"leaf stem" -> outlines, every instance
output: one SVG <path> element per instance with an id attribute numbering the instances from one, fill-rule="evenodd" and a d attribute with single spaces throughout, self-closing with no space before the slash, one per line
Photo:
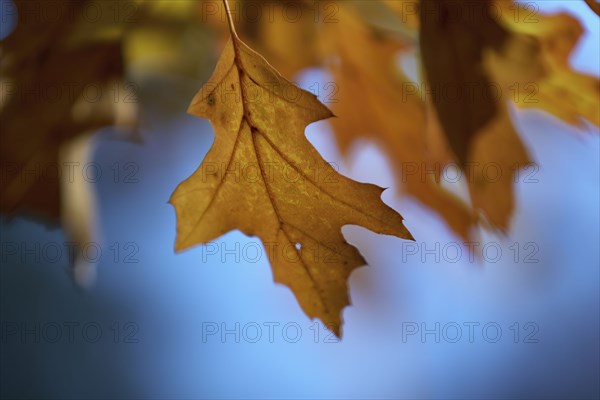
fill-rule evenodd
<path id="1" fill-rule="evenodd" d="M 228 0 L 223 0 L 223 2 L 226 12 L 229 26 L 230 32 L 232 36 L 232 40 L 238 37 L 232 18 L 231 11 L 229 5 Z"/>

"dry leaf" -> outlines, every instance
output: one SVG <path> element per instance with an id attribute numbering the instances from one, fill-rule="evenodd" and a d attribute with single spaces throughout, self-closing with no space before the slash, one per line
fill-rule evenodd
<path id="1" fill-rule="evenodd" d="M 515 171 L 531 163 L 528 153 L 513 127 L 507 105 L 510 100 L 510 89 L 515 86 L 524 87 L 530 82 L 543 76 L 545 71 L 538 61 L 540 49 L 536 42 L 526 35 L 511 33 L 493 18 L 490 9 L 491 2 L 447 1 L 436 2 L 423 0 L 421 14 L 421 46 L 423 66 L 429 87 L 433 94 L 429 136 L 434 153 L 440 163 L 446 164 L 456 157 L 467 181 L 473 209 L 477 212 L 494 228 L 507 231 L 514 208 L 513 176 Z M 448 147 L 442 146 L 445 136 Z M 450 148 L 453 154 L 443 154 Z"/>
<path id="2" fill-rule="evenodd" d="M 580 22 L 574 17 L 566 13 L 548 14 L 535 13 L 533 21 L 529 21 L 525 18 L 517 18 L 511 17 L 515 14 L 523 16 L 527 16 L 531 13 L 521 5 L 507 1 L 495 1 L 503 17 L 501 21 L 510 30 L 516 34 L 528 35 L 537 42 L 541 50 L 534 62 L 542 65 L 546 72 L 544 76 L 538 79 L 532 79 L 525 84 L 516 85 L 512 87 L 514 100 L 519 107 L 528 108 L 539 108 L 573 125 L 582 125 L 584 118 L 600 127 L 600 80 L 594 76 L 573 70 L 570 64 L 569 59 L 574 49 L 579 42 L 584 30 Z M 517 7 L 518 11 L 510 11 L 509 7 Z"/>
<path id="3" fill-rule="evenodd" d="M 355 10 L 348 7 L 340 7 L 340 22 L 326 27 L 325 36 L 330 42 L 330 51 L 337 53 L 336 61 L 327 65 L 339 88 L 339 101 L 331 106 L 338 117 L 331 122 L 342 151 L 347 151 L 351 143 L 361 137 L 373 138 L 387 154 L 394 166 L 395 174 L 401 188 L 440 214 L 452 229 L 465 239 L 469 237 L 469 230 L 476 220 L 461 200 L 442 188 L 435 180 L 436 176 L 428 172 L 440 169 L 439 160 L 431 158 L 427 147 L 425 106 L 418 91 L 418 85 L 414 84 L 397 68 L 396 56 L 406 45 L 390 37 L 377 34 L 365 24 Z"/>
<path id="4" fill-rule="evenodd" d="M 212 240 L 236 228 L 248 235 L 259 237 L 267 249 L 275 281 L 289 286 L 308 317 L 321 319 L 336 335 L 340 336 L 341 311 L 349 302 L 347 280 L 352 270 L 366 263 L 357 249 L 346 242 L 341 233 L 341 227 L 348 224 L 360 225 L 378 233 L 388 234 L 410 239 L 411 235 L 403 225 L 401 216 L 383 203 L 380 198 L 383 189 L 373 185 L 355 182 L 339 174 L 323 159 L 304 136 L 304 129 L 310 123 L 331 117 L 332 113 L 311 94 L 298 88 L 286 80 L 258 54 L 245 45 L 237 36 L 230 19 L 231 39 L 226 46 L 213 75 L 192 101 L 188 112 L 210 120 L 215 130 L 215 142 L 198 170 L 178 187 L 170 199 L 177 213 L 177 230 L 176 249 L 181 250 Z"/>
<path id="5" fill-rule="evenodd" d="M 516 171 L 532 163 L 528 152 L 514 128 L 507 110 L 502 110 L 474 140 L 472 154 L 464 171 L 467 181 L 472 204 L 474 210 L 481 212 L 484 219 L 491 228 L 498 229 L 504 232 L 508 230 L 515 206 L 514 191 L 514 175 Z"/>
<path id="6" fill-rule="evenodd" d="M 463 167 L 467 161 L 473 137 L 482 130 L 494 117 L 498 112 L 497 101 L 492 92 L 492 83 L 481 65 L 484 51 L 488 48 L 500 50 L 511 35 L 491 17 L 488 1 L 471 2 L 467 0 L 444 0 L 440 1 L 425 0 L 421 1 L 420 45 L 423 67 L 430 90 L 434 92 L 433 103 L 451 148 Z M 456 10 L 469 10 L 476 17 L 469 18 L 463 13 L 458 13 L 459 18 L 452 12 Z M 450 90 L 454 90 L 451 95 L 446 95 Z"/>
<path id="7" fill-rule="evenodd" d="M 81 120 L 73 108 L 85 96 L 96 95 L 100 89 L 110 99 L 112 94 L 107 93 L 107 84 L 120 75 L 119 45 L 114 43 L 105 43 L 74 50 L 49 49 L 44 61 L 27 59 L 14 66 L 14 74 L 8 74 L 14 92 L 8 98 L 1 111 L 2 126 L 0 151 L 4 178 L 0 183 L 0 208 L 3 213 L 13 214 L 24 211 L 56 219 L 60 216 L 60 201 L 58 180 L 52 179 L 52 174 L 57 173 L 56 168 L 65 168 L 59 163 L 58 154 L 61 144 L 87 131 L 111 124 L 114 119 L 113 114 L 90 112 L 89 117 Z M 104 105 L 100 101 L 92 103 L 86 102 L 95 109 Z M 59 93 L 55 101 L 50 99 L 55 93 Z M 79 67 L 85 61 L 87 68 Z M 70 60 L 70 64 L 65 65 L 65 60 Z"/>
<path id="8" fill-rule="evenodd" d="M 42 218 L 37 220 L 52 226 L 60 221 L 69 240 L 79 244 L 91 242 L 95 239 L 95 205 L 92 184 L 86 181 L 80 169 L 92 159 L 93 147 L 88 138 L 96 129 L 114 124 L 130 128 L 135 122 L 136 106 L 120 81 L 124 72 L 121 54 L 121 36 L 108 24 L 92 24 L 81 17 L 85 2 L 59 1 L 49 5 L 57 10 L 62 18 L 41 18 L 36 13 L 49 3 L 29 1 L 15 1 L 18 18 L 15 30 L 2 43 L 3 56 L 0 68 L 3 89 L 0 116 L 2 127 L 0 134 L 0 211 L 10 218 L 17 214 Z M 85 286 L 93 282 L 95 266 L 82 258 L 80 253 L 72 266 L 75 283 Z"/>

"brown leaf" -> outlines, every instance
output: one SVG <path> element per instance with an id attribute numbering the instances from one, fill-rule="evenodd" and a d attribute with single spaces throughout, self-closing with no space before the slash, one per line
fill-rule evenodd
<path id="1" fill-rule="evenodd" d="M 366 263 L 357 249 L 346 242 L 341 233 L 341 227 L 348 224 L 360 225 L 376 232 L 410 239 L 411 235 L 402 224 L 402 217 L 382 202 L 380 198 L 383 189 L 373 185 L 355 182 L 337 173 L 313 148 L 304 135 L 304 129 L 310 123 L 331 117 L 332 113 L 311 94 L 298 88 L 286 80 L 258 54 L 245 45 L 237 36 L 230 19 L 231 40 L 227 44 L 212 77 L 194 98 L 189 108 L 190 113 L 210 120 L 215 130 L 215 142 L 197 171 L 178 186 L 170 199 L 177 213 L 177 232 L 176 247 L 178 251 L 212 240 L 236 228 L 248 235 L 259 237 L 267 249 L 275 281 L 289 286 L 308 317 L 321 319 L 336 335 L 340 336 L 341 311 L 349 302 L 347 280 L 352 270 Z"/>
<path id="2" fill-rule="evenodd" d="M 62 144 L 83 133 L 111 124 L 114 120 L 112 92 L 107 91 L 107 85 L 122 76 L 121 48 L 118 40 L 79 42 L 78 46 L 67 44 L 73 36 L 81 35 L 72 28 L 77 20 L 73 18 L 62 19 L 36 18 L 23 10 L 40 10 L 45 2 L 16 1 L 19 18 L 14 32 L 3 41 L 3 56 L 0 72 L 3 83 L 2 101 L 0 115 L 2 122 L 0 154 L 2 173 L 0 181 L 0 212 L 12 215 L 23 211 L 47 217 L 55 221 L 60 215 L 60 200 L 59 179 L 52 178 L 58 173 L 65 173 L 58 154 Z M 84 3 L 64 1 L 52 4 L 67 15 L 79 15 Z M 75 106 L 82 101 L 88 104 L 86 118 L 81 118 Z M 102 98 L 96 97 L 100 91 Z"/>
<path id="3" fill-rule="evenodd" d="M 95 202 L 92 184 L 85 179 L 81 168 L 91 162 L 94 148 L 90 138 L 96 129 L 110 125 L 129 127 L 134 125 L 136 109 L 126 85 L 120 83 L 124 70 L 121 54 L 121 27 L 99 22 L 92 24 L 81 15 L 85 2 L 58 1 L 50 3 L 42 1 L 21 0 L 16 2 L 18 20 L 15 30 L 3 41 L 0 75 L 2 82 L 0 148 L 0 212 L 10 218 L 18 214 L 35 217 L 37 221 L 53 226 L 60 223 L 70 241 L 80 244 L 92 242 L 95 238 Z M 80 255 L 71 264 L 74 282 L 82 287 L 94 282 L 95 263 L 88 262 Z M 51 7 L 57 19 L 39 15 Z M 114 6 L 105 1 L 95 6 Z"/>
<path id="4" fill-rule="evenodd" d="M 437 159 L 444 165 L 456 156 L 467 180 L 472 206 L 491 227 L 507 231 L 515 205 L 513 185 L 515 171 L 532 163 L 529 156 L 512 124 L 507 105 L 515 87 L 525 87 L 545 76 L 546 71 L 539 59 L 541 46 L 529 35 L 512 33 L 492 17 L 490 10 L 492 2 L 484 1 L 475 3 L 466 1 L 433 2 L 423 0 L 421 14 L 421 47 L 424 67 L 433 97 L 434 110 L 430 111 L 430 128 L 428 134 Z M 458 97 L 445 95 L 452 88 L 457 89 Z M 444 136 L 453 154 L 445 154 Z"/>
<path id="5" fill-rule="evenodd" d="M 484 51 L 488 48 L 501 49 L 509 38 L 509 34 L 490 14 L 489 1 L 472 2 L 467 0 L 422 0 L 421 4 L 420 21 L 420 46 L 424 72 L 430 89 L 434 92 L 433 103 L 450 145 L 462 166 L 467 162 L 473 137 L 487 125 L 498 112 L 497 101 L 493 96 L 492 83 L 481 65 Z M 444 94 L 452 89 L 458 94 L 454 97 Z M 463 11 L 468 9 L 469 13 L 455 11 Z"/>
<path id="6" fill-rule="evenodd" d="M 106 84 L 118 75 L 119 46 L 110 42 L 75 50 L 51 50 L 43 64 L 19 71 L 10 82 L 15 91 L 1 110 L 2 127 L 0 156 L 2 160 L 3 178 L 0 184 L 0 208 L 3 213 L 13 214 L 23 211 L 31 212 L 53 218 L 59 218 L 60 203 L 57 181 L 46 175 L 55 172 L 55 168 L 65 168 L 59 164 L 58 153 L 61 144 L 87 131 L 111 124 L 114 118 L 112 114 L 89 112 L 89 118 L 81 120 L 73 110 L 74 105 L 85 95 L 83 91 L 90 86 L 107 92 Z M 51 96 L 57 88 L 62 91 L 55 101 L 50 101 L 45 96 Z M 101 106 L 101 102 L 93 103 L 94 108 Z M 72 62 L 71 67 L 65 64 L 65 60 Z M 38 91 L 27 94 L 28 89 Z M 83 63 L 90 66 L 81 69 Z"/>
<path id="7" fill-rule="evenodd" d="M 513 18 L 512 15 L 528 16 L 531 12 L 521 5 L 508 1 L 495 1 L 504 18 L 500 21 L 512 32 L 516 35 L 529 35 L 537 44 L 541 51 L 537 53 L 535 60 L 528 60 L 528 64 L 538 63 L 542 65 L 546 73 L 537 79 L 531 79 L 527 82 L 512 87 L 513 99 L 520 108 L 539 108 L 573 125 L 582 125 L 584 118 L 600 127 L 600 80 L 595 76 L 573 70 L 569 60 L 584 31 L 582 24 L 574 17 L 567 13 L 547 14 L 537 13 L 530 17 L 536 19 L 530 22 L 525 18 Z M 509 7 L 515 8 L 519 11 L 510 11 Z"/>
<path id="8" fill-rule="evenodd" d="M 502 111 L 475 137 L 469 162 L 465 167 L 465 173 L 473 208 L 482 213 L 485 220 L 491 228 L 498 229 L 504 232 L 508 230 L 510 221 L 515 207 L 514 190 L 514 175 L 517 170 L 531 164 L 530 156 L 514 128 L 511 120 L 507 111 Z"/>
<path id="9" fill-rule="evenodd" d="M 381 146 L 393 164 L 396 177 L 401 188 L 440 214 L 452 229 L 464 238 L 468 238 L 470 228 L 475 222 L 474 217 L 462 201 L 436 183 L 435 176 L 427 171 L 439 171 L 443 160 L 430 157 L 431 150 L 427 146 L 425 105 L 421 100 L 421 94 L 415 92 L 419 86 L 410 81 L 396 66 L 396 56 L 406 45 L 392 38 L 380 35 L 370 30 L 352 8 L 340 7 L 340 23 L 328 26 L 324 36 L 330 41 L 331 50 L 336 52 L 338 61 L 327 65 L 339 88 L 339 101 L 331 106 L 338 117 L 330 121 L 342 150 L 346 150 L 357 139 L 363 137 L 371 138 Z"/>

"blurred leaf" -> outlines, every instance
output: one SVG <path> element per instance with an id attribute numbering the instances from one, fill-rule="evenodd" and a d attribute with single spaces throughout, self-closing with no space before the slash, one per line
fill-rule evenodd
<path id="1" fill-rule="evenodd" d="M 81 171 L 92 159 L 93 147 L 89 137 L 98 128 L 110 125 L 133 126 L 136 116 L 135 93 L 130 93 L 121 81 L 124 74 L 121 44 L 123 30 L 110 28 L 101 21 L 94 24 L 82 17 L 86 2 L 59 1 L 51 3 L 26 0 L 15 2 L 18 18 L 15 31 L 2 42 L 2 59 L 0 71 L 3 86 L 0 114 L 2 129 L 0 133 L 0 211 L 10 217 L 18 213 L 38 217 L 51 224 L 60 221 L 69 239 L 79 244 L 92 242 L 95 237 L 95 203 L 91 184 L 86 181 Z M 80 285 L 93 283 L 95 267 L 79 257 L 72 266 L 75 282 Z M 60 17 L 55 19 L 40 17 L 43 7 L 54 7 Z M 100 2 L 95 5 L 107 6 L 110 2 Z"/>
<path id="2" fill-rule="evenodd" d="M 410 81 L 395 65 L 398 52 L 406 49 L 406 44 L 390 36 L 378 35 L 362 21 L 357 11 L 349 7 L 341 7 L 340 12 L 340 23 L 325 27 L 324 36 L 329 42 L 331 52 L 338 55 L 337 61 L 331 62 L 328 66 L 339 89 L 339 97 L 332 107 L 338 118 L 330 121 L 342 150 L 346 151 L 352 142 L 361 137 L 371 137 L 386 152 L 394 166 L 395 175 L 400 187 L 440 214 L 453 230 L 467 239 L 470 227 L 476 222 L 467 207 L 456 197 L 442 188 L 435 180 L 433 174 L 425 174 L 424 170 L 435 170 L 434 160 L 429 155 L 427 146 L 425 105 L 416 91 L 418 86 Z"/>
<path id="3" fill-rule="evenodd" d="M 0 72 L 4 87 L 0 117 L 2 121 L 1 139 L 2 179 L 0 183 L 0 211 L 11 215 L 23 210 L 55 219 L 60 216 L 60 197 L 58 180 L 44 175 L 44 171 L 59 169 L 58 173 L 64 173 L 63 165 L 59 164 L 58 153 L 62 144 L 87 131 L 111 124 L 114 120 L 114 101 L 109 86 L 123 75 L 120 41 L 116 40 L 96 41 L 75 46 L 67 44 L 70 36 L 83 34 L 74 29 L 77 19 L 56 19 L 56 23 L 47 19 L 29 18 L 21 7 L 31 7 L 34 2 L 26 0 L 16 2 L 19 17 L 15 31 L 2 42 L 3 56 Z M 59 3 L 72 15 L 76 15 L 84 3 L 64 1 Z M 85 118 L 77 110 L 86 109 Z M 79 103 L 84 103 L 85 107 L 74 107 Z"/>
<path id="4" fill-rule="evenodd" d="M 265 2 L 258 2 L 251 0 L 235 0 L 230 2 L 234 11 L 234 20 L 237 26 L 237 30 L 243 35 L 248 45 L 260 52 L 284 76 L 294 77 L 301 70 L 319 65 L 321 61 L 320 42 L 318 27 L 318 21 L 315 21 L 315 7 L 319 7 L 319 3 L 303 0 L 277 0 Z M 203 10 L 208 23 L 215 28 L 223 42 L 227 41 L 229 37 L 229 32 L 224 14 L 211 8 Z M 251 12 L 259 17 L 253 18 L 248 15 L 245 19 L 241 16 Z M 288 16 L 289 10 L 293 10 L 294 15 Z M 224 43 L 220 43 L 222 49 Z M 211 7 L 216 3 L 212 2 Z"/>
<path id="5" fill-rule="evenodd" d="M 421 4 L 420 37 L 420 47 L 423 66 L 429 87 L 434 92 L 433 103 L 451 147 L 462 166 L 467 162 L 473 137 L 484 128 L 498 112 L 497 99 L 492 91 L 493 87 L 489 77 L 481 67 L 484 50 L 488 48 L 500 50 L 509 38 L 509 33 L 491 17 L 488 1 L 423 0 Z M 468 93 L 468 97 L 449 99 L 441 94 L 449 88 L 458 88 L 463 94 Z M 468 5 L 475 18 L 468 18 L 462 12 L 457 19 L 452 10 L 466 10 Z M 470 86 L 475 89 L 466 92 Z"/>
<path id="6" fill-rule="evenodd" d="M 412 38 L 417 39 L 419 27 L 419 15 L 420 0 L 384 0 L 384 2 L 400 20 L 400 28 L 405 35 Z"/>
<path id="7" fill-rule="evenodd" d="M 560 13 L 549 15 L 538 13 L 531 17 L 536 21 L 528 21 L 524 18 L 516 19 L 512 17 L 516 12 L 509 13 L 508 7 L 519 7 L 518 15 L 527 15 L 531 12 L 526 10 L 523 5 L 504 1 L 497 1 L 503 16 L 502 22 L 513 32 L 518 35 L 530 35 L 536 42 L 541 50 L 533 62 L 543 65 L 546 74 L 539 79 L 530 81 L 530 85 L 523 84 L 512 87 L 517 89 L 513 96 L 517 106 L 525 108 L 539 108 L 561 119 L 570 124 L 581 126 L 585 118 L 595 125 L 600 127 L 600 80 L 594 76 L 573 70 L 570 64 L 569 58 L 580 40 L 584 30 L 580 22 L 574 17 L 566 13 Z M 504 67 L 499 64 L 498 69 Z"/>
<path id="8" fill-rule="evenodd" d="M 432 102 L 435 110 L 430 113 L 430 121 L 446 135 L 438 135 L 438 139 L 443 141 L 444 136 L 464 171 L 467 181 L 473 209 L 482 213 L 485 220 L 494 228 L 507 230 L 514 208 L 513 173 L 518 169 L 531 163 L 529 156 L 513 127 L 508 111 L 506 94 L 514 84 L 525 86 L 527 82 L 544 74 L 536 58 L 539 51 L 535 43 L 525 36 L 513 35 L 492 18 L 489 2 L 433 2 L 422 0 L 421 20 L 421 48 L 423 65 L 430 90 L 434 93 Z M 443 95 L 448 88 L 457 88 L 462 95 L 454 100 Z M 441 163 L 447 163 L 454 159 L 451 153 L 438 159 Z M 467 15 L 466 7 L 473 7 Z M 462 11 L 453 14 L 457 9 Z"/>

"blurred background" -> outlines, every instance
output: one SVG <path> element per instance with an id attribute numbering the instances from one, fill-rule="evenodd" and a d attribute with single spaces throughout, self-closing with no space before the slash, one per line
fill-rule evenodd
<path id="1" fill-rule="evenodd" d="M 135 83 L 139 120 L 134 141 L 113 128 L 102 128 L 93 134 L 93 158 L 104 175 L 92 185 L 96 200 L 97 236 L 88 256 L 97 262 L 97 280 L 89 290 L 78 289 L 69 273 L 70 263 L 63 245 L 71 239 L 55 222 L 23 217 L 1 220 L 1 397 L 7 398 L 597 398 L 600 393 L 600 274 L 600 143 L 596 128 L 577 129 L 539 111 L 515 112 L 514 123 L 540 168 L 530 180 L 519 180 L 515 187 L 517 207 L 509 233 L 483 232 L 473 261 L 437 214 L 391 189 L 383 193 L 384 201 L 403 215 L 416 243 L 379 235 L 355 226 L 343 227 L 344 236 L 360 250 L 370 266 L 355 271 L 349 283 L 353 305 L 344 310 L 343 341 L 336 341 L 320 323 L 307 319 L 288 288 L 275 284 L 262 243 L 233 231 L 211 243 L 175 255 L 175 212 L 167 202 L 174 188 L 196 169 L 215 139 L 209 122 L 184 113 L 191 98 L 210 76 L 223 44 L 216 24 L 187 18 L 189 11 L 175 4 L 150 12 L 156 18 L 174 14 L 173 22 L 139 27 L 128 43 L 126 77 Z M 395 189 L 397 181 L 377 144 L 364 140 L 353 147 L 350 157 L 342 157 L 328 121 L 311 124 L 305 133 L 324 158 L 352 179 Z M 598 76 L 600 71 L 600 29 L 598 17 L 581 1 L 537 2 L 541 11 L 567 10 L 581 20 L 586 31 L 572 59 L 574 67 Z M 325 70 L 305 67 L 294 78 L 304 89 L 323 88 L 330 78 Z M 17 22 L 10 1 L 2 0 L 1 38 L 9 38 Z M 327 103 L 327 90 L 317 94 Z"/>

